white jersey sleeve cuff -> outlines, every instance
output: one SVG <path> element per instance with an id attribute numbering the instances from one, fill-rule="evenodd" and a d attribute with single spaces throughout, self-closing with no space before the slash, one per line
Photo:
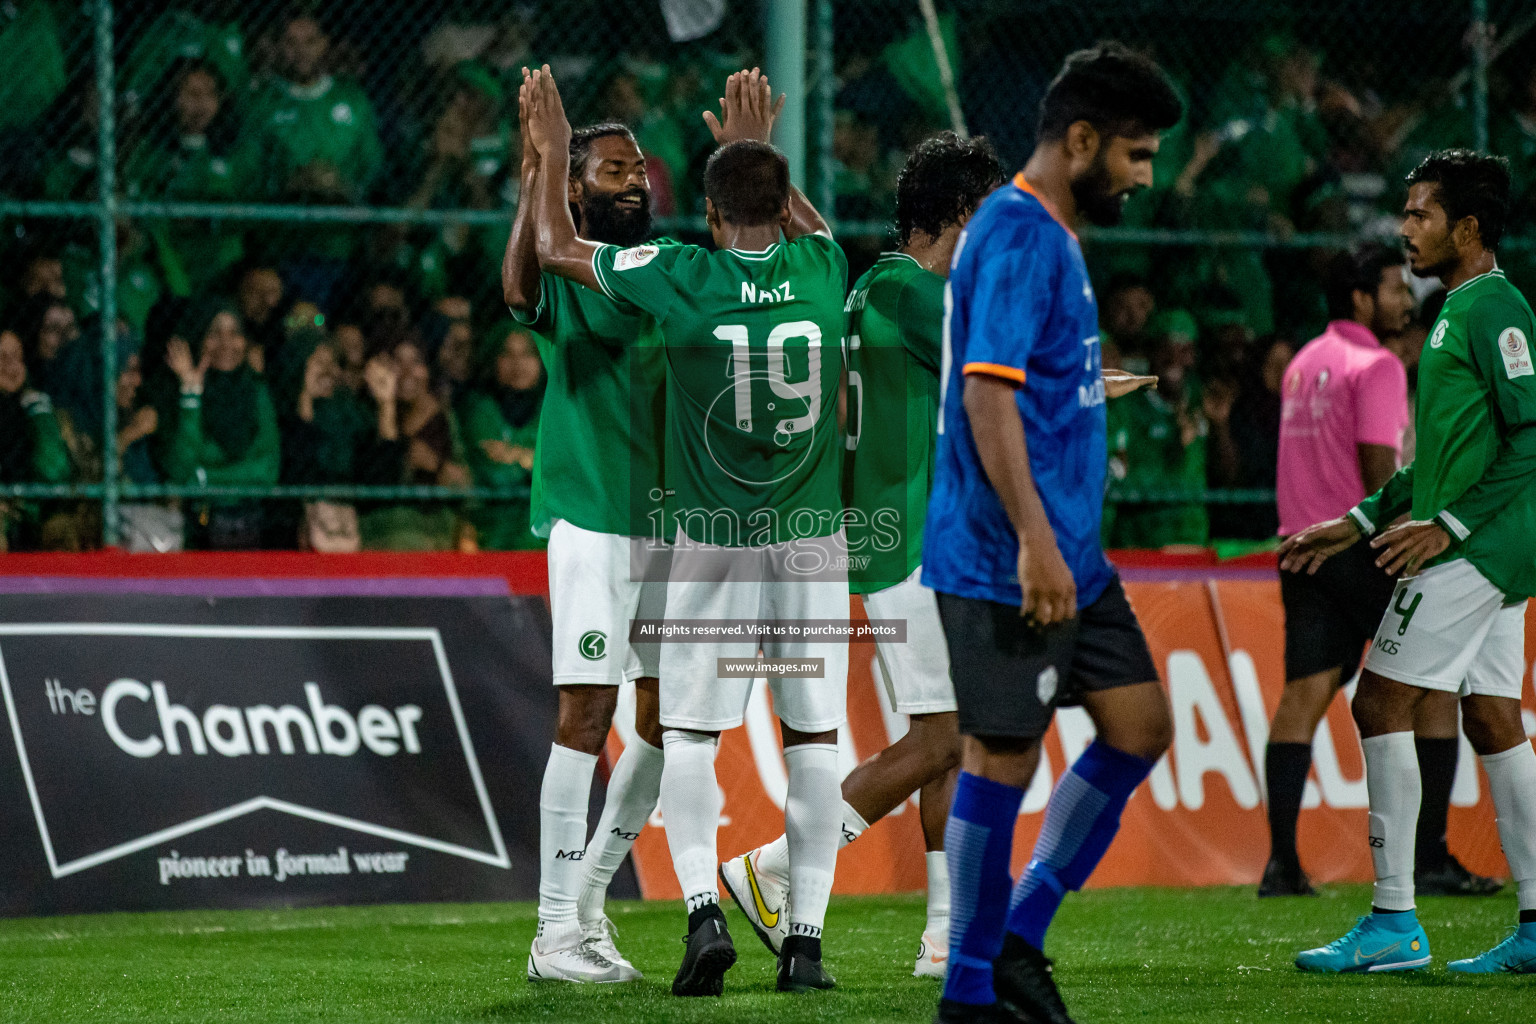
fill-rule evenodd
<path id="1" fill-rule="evenodd" d="M 606 249 L 616 247 L 604 245 L 593 250 L 592 265 L 595 277 L 604 295 L 613 300 L 618 301 L 618 296 L 613 292 L 606 279 L 599 258 Z"/>
<path id="2" fill-rule="evenodd" d="M 543 288 L 541 283 L 539 299 L 535 307 L 531 310 L 522 310 L 509 305 L 508 308 L 511 315 L 516 321 L 525 325 L 531 325 L 537 322 L 544 312 L 546 299 Z"/>
<path id="3" fill-rule="evenodd" d="M 1349 510 L 1347 514 L 1357 525 L 1361 530 L 1363 535 L 1369 536 L 1375 532 L 1375 526 L 1357 506 Z"/>
<path id="4" fill-rule="evenodd" d="M 1443 510 L 1434 518 L 1459 541 L 1465 541 L 1470 535 L 1470 530 L 1456 517 L 1448 510 Z"/>

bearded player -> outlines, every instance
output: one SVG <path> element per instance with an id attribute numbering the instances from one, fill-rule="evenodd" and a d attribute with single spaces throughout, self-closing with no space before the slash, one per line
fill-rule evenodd
<path id="1" fill-rule="evenodd" d="M 534 532 L 547 538 L 553 632 L 553 676 L 559 699 L 557 731 L 540 792 L 540 899 L 538 928 L 527 963 L 529 979 L 619 983 L 642 977 L 617 948 L 603 908 L 607 885 L 656 806 L 663 766 L 658 710 L 658 652 L 653 645 L 629 644 L 629 623 L 638 615 L 658 618 L 664 605 L 665 565 L 645 544 L 660 483 L 664 370 L 656 321 L 647 312 L 539 270 L 530 201 L 519 202 L 502 269 L 504 296 L 514 315 L 534 331 L 547 376 L 532 483 L 531 515 Z M 572 133 L 566 196 L 584 238 L 629 247 L 650 234 L 650 191 L 643 158 L 629 129 L 606 123 Z M 601 818 L 589 845 L 586 820 L 593 774 L 615 714 L 620 683 L 635 681 L 636 733 L 611 772 Z M 532 196 L 540 161 L 536 150 L 524 143 L 521 195 Z"/>
<path id="2" fill-rule="evenodd" d="M 776 113 L 767 81 L 755 70 L 730 76 L 723 104 L 724 124 L 711 113 L 705 116 L 720 145 L 705 168 L 706 219 L 716 246 L 602 246 L 578 238 L 557 188 L 569 127 L 547 66 L 530 84 L 530 136 L 546 161 L 538 189 L 538 255 L 545 269 L 648 311 L 660 321 L 667 362 L 667 485 L 677 538 L 666 595 L 668 618 L 729 623 L 846 618 L 848 603 L 836 401 L 847 262 L 818 213 L 790 183 L 785 157 L 766 142 Z M 666 758 L 660 801 L 675 870 L 689 911 L 686 950 L 672 989 L 676 996 L 719 995 L 736 955 L 718 899 L 716 839 L 722 802 L 713 764 L 720 732 L 741 724 L 753 675 L 768 674 L 782 728 L 789 786 L 785 809 L 791 879 L 797 892 L 778 966 L 778 990 L 799 992 L 834 987 L 821 962 L 821 935 L 835 864 L 840 818 L 835 731 L 845 722 L 847 642 L 777 638 L 756 632 L 735 638 L 663 645 L 660 699 Z M 758 665 L 758 649 L 785 668 L 784 675 Z"/>
<path id="3" fill-rule="evenodd" d="M 1518 924 L 1508 937 L 1482 954 L 1448 964 L 1455 973 L 1536 973 L 1536 753 L 1526 735 L 1521 712 L 1526 604 L 1536 592 L 1536 376 L 1530 346 L 1536 327 L 1531 308 L 1498 268 L 1495 255 L 1508 219 L 1510 178 L 1507 160 L 1463 149 L 1433 153 L 1409 175 L 1402 236 L 1413 274 L 1442 280 L 1448 296 L 1421 356 L 1416 416 L 1416 460 L 1341 518 L 1314 525 L 1281 545 L 1282 570 L 1315 572 L 1325 560 L 1369 536 L 1380 568 L 1403 574 L 1367 657 L 1352 707 L 1362 738 L 1370 812 L 1369 839 L 1376 877 L 1371 912 L 1339 940 L 1297 956 L 1298 968 L 1331 973 L 1418 970 L 1431 962 L 1430 942 L 1414 911 L 1414 845 L 1422 787 L 1413 738 L 1414 714 L 1434 690 L 1459 695 L 1464 731 L 1487 772 L 1502 847 L 1517 885 Z"/>
<path id="4" fill-rule="evenodd" d="M 915 792 L 919 792 L 928 876 L 927 920 L 913 974 L 943 978 L 947 956 L 949 889 L 943 850 L 943 832 L 959 753 L 954 694 L 935 596 L 918 578 L 935 438 L 945 280 L 960 231 L 982 200 L 1003 182 L 1000 163 L 986 139 L 963 140 L 948 131 L 921 142 L 898 177 L 896 216 L 900 247 L 882 256 L 849 293 L 845 357 L 848 363 L 849 403 L 844 479 L 852 592 L 862 594 L 869 618 L 905 621 L 905 642 L 876 642 L 877 657 L 892 709 L 910 716 L 907 734 L 843 779 L 841 845 L 846 845 Z M 784 836 L 721 865 L 723 884 L 761 938 L 777 956 L 789 929 L 789 841 Z"/>
<path id="5" fill-rule="evenodd" d="M 950 960 L 937 1019 L 1070 1022 L 1042 949 L 1045 933 L 1066 892 L 1081 888 L 1114 839 L 1124 805 L 1171 741 L 1171 716 L 1146 639 L 1099 542 L 1107 459 L 1096 301 L 1074 229 L 1081 223 L 1114 224 L 1132 192 L 1150 186 L 1160 133 L 1178 122 L 1183 106 L 1165 75 L 1152 61 L 1114 42 L 1071 54 L 1041 102 L 1036 148 L 1023 170 L 982 204 L 961 235 L 948 282 L 935 476 L 923 547 L 923 583 L 937 591 L 963 738 L 962 763 L 944 839 L 951 885 Z M 1015 887 L 1009 873 L 1017 815 L 1056 705 L 1080 703 L 1096 725 L 1097 738 L 1062 777 L 1051 795 L 1032 860 Z"/>

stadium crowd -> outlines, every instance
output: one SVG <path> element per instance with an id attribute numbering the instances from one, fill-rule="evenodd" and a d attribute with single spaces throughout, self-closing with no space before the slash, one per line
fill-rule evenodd
<path id="1" fill-rule="evenodd" d="M 121 478 L 135 484 L 528 486 L 544 377 L 531 336 L 508 318 L 493 285 L 507 227 L 131 217 L 119 219 L 115 397 Z M 694 43 L 652 45 L 643 31 L 611 58 L 580 50 L 581 33 L 553 32 L 550 12 L 529 5 L 482 17 L 402 8 L 429 19 L 408 43 L 353 11 L 342 23 L 301 10 L 281 15 L 220 0 L 185 0 L 133 11 L 119 64 L 117 189 L 125 200 L 507 210 L 517 201 L 516 69 L 550 48 L 579 120 L 628 123 L 646 156 L 656 217 L 700 215 L 699 173 L 714 144 L 697 113 L 756 37 L 731 21 Z M 1273 501 L 1207 504 L 1195 497 L 1203 488 L 1273 489 L 1282 377 L 1288 358 L 1329 319 L 1322 283 L 1328 253 L 1307 247 L 1091 245 L 1087 249 L 1101 301 L 1105 365 L 1158 374 L 1161 385 L 1114 407 L 1109 545 L 1158 547 L 1275 535 Z M 1163 141 L 1154 188 L 1132 200 L 1126 222 L 1134 227 L 1392 235 L 1402 175 L 1433 147 L 1473 142 L 1465 90 L 1396 87 L 1380 63 L 1313 48 L 1286 34 L 1260 34 L 1221 73 L 1179 82 L 1193 113 Z M 93 220 L 21 219 L 0 245 L 0 483 L 94 483 L 103 477 L 102 300 Z M 129 505 L 123 524 L 140 547 L 516 548 L 536 545 L 518 501 L 262 501 L 253 498 Z M 0 11 L 0 49 L 10 70 L 0 110 L 0 195 L 11 199 L 94 200 L 99 107 L 80 14 L 50 0 L 19 0 Z M 915 141 L 945 122 L 932 49 L 919 24 L 907 24 L 838 51 L 834 207 L 840 221 L 888 223 L 896 171 Z M 946 17 L 967 119 L 1015 167 L 1029 151 L 1033 111 L 1054 58 L 1009 92 L 984 79 L 1016 61 Z M 1510 158 L 1516 182 L 1511 234 L 1536 228 L 1536 51 L 1514 49 L 1496 63 L 1491 149 Z M 100 543 L 96 503 L 41 498 L 0 504 L 0 536 L 9 549 L 75 550 Z M 1385 342 L 1411 370 L 1438 302 L 1426 293 L 1411 327 Z M 888 242 L 877 230 L 840 236 L 856 277 Z M 1503 265 L 1518 284 L 1536 281 L 1536 262 L 1515 247 Z"/>

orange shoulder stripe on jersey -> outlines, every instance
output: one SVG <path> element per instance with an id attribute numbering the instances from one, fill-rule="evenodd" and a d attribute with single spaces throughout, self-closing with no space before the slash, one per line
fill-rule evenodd
<path id="1" fill-rule="evenodd" d="M 961 372 L 965 375 L 978 374 L 1000 377 L 1016 384 L 1022 385 L 1027 377 L 1023 370 L 1001 364 L 981 362 L 972 362 L 964 365 Z"/>
<path id="2" fill-rule="evenodd" d="M 1021 190 L 1035 197 L 1041 204 L 1047 212 L 1073 239 L 1077 240 L 1076 234 L 1061 217 L 1050 202 L 1027 182 L 1022 169 L 1014 177 L 1013 184 Z"/>

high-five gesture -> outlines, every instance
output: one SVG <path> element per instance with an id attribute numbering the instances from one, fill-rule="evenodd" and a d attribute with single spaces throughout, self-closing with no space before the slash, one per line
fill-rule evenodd
<path id="1" fill-rule="evenodd" d="M 569 147 L 572 130 L 564 110 L 562 101 L 549 67 L 546 63 L 539 69 L 531 71 L 523 67 L 524 81 L 519 91 L 520 112 L 526 102 L 528 139 L 542 159 L 547 161 L 554 150 L 566 151 Z"/>
<path id="2" fill-rule="evenodd" d="M 711 111 L 705 110 L 703 117 L 719 145 L 745 140 L 769 142 L 773 126 L 787 99 L 783 93 L 774 102 L 768 78 L 755 68 L 735 73 L 727 79 L 724 97 L 720 101 L 724 123 Z"/>

